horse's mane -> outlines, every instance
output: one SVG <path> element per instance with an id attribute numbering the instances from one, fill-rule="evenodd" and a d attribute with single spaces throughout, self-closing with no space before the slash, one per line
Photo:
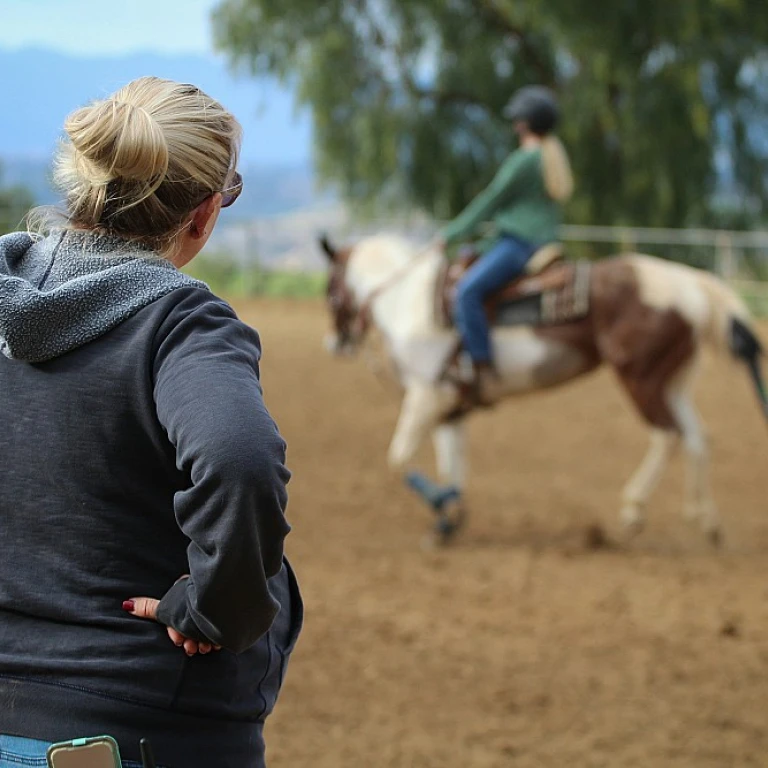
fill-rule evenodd
<path id="1" fill-rule="evenodd" d="M 411 241 L 400 235 L 388 233 L 380 233 L 362 239 L 355 246 L 355 254 L 364 258 L 367 266 L 373 268 L 378 266 L 385 267 L 404 265 L 413 260 L 417 252 L 417 248 Z"/>

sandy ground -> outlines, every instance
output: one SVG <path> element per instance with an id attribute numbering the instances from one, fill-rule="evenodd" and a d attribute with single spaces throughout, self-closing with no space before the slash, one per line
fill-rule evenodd
<path id="1" fill-rule="evenodd" d="M 595 551 L 585 546 L 585 531 L 594 523 L 617 537 L 620 487 L 644 454 L 647 433 L 606 371 L 559 390 L 522 399 L 471 421 L 471 517 L 464 533 L 450 549 L 425 554 L 419 542 L 431 521 L 428 512 L 385 466 L 385 455 L 399 399 L 358 361 L 334 361 L 320 348 L 327 321 L 321 304 L 266 301 L 237 305 L 242 317 L 261 331 L 265 349 L 263 372 L 267 401 L 289 443 L 292 482 L 290 555 L 301 582 L 307 606 L 306 624 L 277 711 L 266 726 L 271 768 L 566 766 L 768 766 L 768 434 L 745 375 L 724 360 L 707 361 L 698 400 L 712 437 L 714 490 L 724 519 L 725 547 L 716 553 L 682 517 L 682 460 L 676 457 L 650 511 L 648 530 L 628 546 Z M 425 449 L 419 463 L 432 472 L 431 453 Z"/>

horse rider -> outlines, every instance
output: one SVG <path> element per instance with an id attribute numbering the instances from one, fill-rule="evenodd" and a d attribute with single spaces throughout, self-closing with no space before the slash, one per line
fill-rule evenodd
<path id="1" fill-rule="evenodd" d="M 572 193 L 573 181 L 568 157 L 560 141 L 553 133 L 559 118 L 559 107 L 553 91 L 541 86 L 528 86 L 519 90 L 504 109 L 504 116 L 511 120 L 520 146 L 508 156 L 489 185 L 440 233 L 439 242 L 444 247 L 471 236 L 481 223 L 491 220 L 497 233 L 496 239 L 464 276 L 458 286 L 455 314 L 456 324 L 473 365 L 471 396 L 477 405 L 491 405 L 501 395 L 501 382 L 494 364 L 489 327 L 484 304 L 488 297 L 522 274 L 528 261 L 541 246 L 558 240 L 562 204 Z"/>

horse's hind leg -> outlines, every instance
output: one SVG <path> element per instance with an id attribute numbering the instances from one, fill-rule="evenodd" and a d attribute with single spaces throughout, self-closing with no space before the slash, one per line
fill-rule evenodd
<path id="1" fill-rule="evenodd" d="M 686 500 L 685 513 L 688 518 L 699 523 L 704 533 L 713 545 L 719 546 L 721 538 L 721 526 L 720 517 L 711 491 L 709 479 L 709 451 L 705 431 L 687 388 L 680 388 L 671 394 L 669 400 L 670 408 L 674 414 L 680 429 L 688 460 L 686 484 Z"/>
<path id="2" fill-rule="evenodd" d="M 626 531 L 631 535 L 635 535 L 643 529 L 645 522 L 645 512 L 649 499 L 659 483 L 670 456 L 676 445 L 678 436 L 674 431 L 654 427 L 651 433 L 650 446 L 642 463 L 625 487 L 623 494 L 623 504 L 620 515 L 621 521 Z"/>

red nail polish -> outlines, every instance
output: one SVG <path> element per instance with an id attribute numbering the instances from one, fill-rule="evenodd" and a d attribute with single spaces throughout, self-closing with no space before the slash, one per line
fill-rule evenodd
<path id="1" fill-rule="evenodd" d="M 122 604 L 123 611 L 124 610 L 130 612 L 134 610 L 135 604 L 133 600 L 125 600 Z"/>

